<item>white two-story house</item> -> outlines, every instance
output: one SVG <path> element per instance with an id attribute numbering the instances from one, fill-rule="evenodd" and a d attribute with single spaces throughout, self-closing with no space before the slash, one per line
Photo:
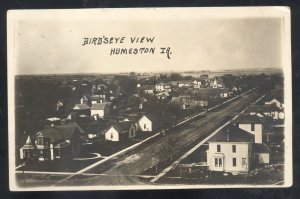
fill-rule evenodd
<path id="1" fill-rule="evenodd" d="M 254 140 L 254 135 L 249 133 L 246 131 L 235 126 L 229 126 L 231 127 L 224 128 L 209 140 L 209 148 L 207 151 L 207 163 L 210 171 L 218 171 L 235 173 L 244 172 L 248 172 L 251 166 L 252 150 L 252 144 Z"/>

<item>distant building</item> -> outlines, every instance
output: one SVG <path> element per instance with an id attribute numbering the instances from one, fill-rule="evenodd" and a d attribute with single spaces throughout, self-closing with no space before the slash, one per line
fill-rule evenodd
<path id="1" fill-rule="evenodd" d="M 80 100 L 80 103 L 83 104 L 88 104 L 89 100 L 88 99 L 84 94 L 83 96 Z"/>
<path id="2" fill-rule="evenodd" d="M 99 103 L 95 104 L 92 104 L 91 109 L 91 116 L 95 116 L 95 115 L 99 117 L 99 118 L 103 118 L 107 116 L 109 113 L 110 112 L 110 108 L 108 103 Z"/>
<path id="3" fill-rule="evenodd" d="M 191 107 L 191 97 L 189 96 L 180 96 L 178 97 L 172 97 L 171 103 L 179 104 L 182 109 L 190 109 Z"/>
<path id="4" fill-rule="evenodd" d="M 159 93 L 158 93 L 154 96 L 156 96 L 158 100 L 165 100 L 169 98 L 170 94 L 167 92 L 161 92 Z"/>
<path id="5" fill-rule="evenodd" d="M 111 141 L 117 142 L 120 141 L 124 141 L 128 139 L 132 138 L 136 136 L 136 129 L 133 122 L 129 121 L 121 121 L 123 122 L 119 122 L 113 125 L 106 131 L 105 135 L 105 139 Z"/>
<path id="6" fill-rule="evenodd" d="M 171 93 L 172 89 L 170 85 L 165 85 L 164 90 L 164 91 L 169 93 L 170 91 Z"/>
<path id="7" fill-rule="evenodd" d="M 149 132 L 153 131 L 154 127 L 154 119 L 149 115 L 144 115 L 138 120 L 139 126 L 139 130 L 145 132 Z"/>
<path id="8" fill-rule="evenodd" d="M 28 136 L 24 145 L 20 148 L 19 153 L 20 151 L 20 159 L 23 160 L 23 159 L 27 160 L 31 160 L 35 158 L 36 148 L 36 146 L 31 139 L 31 138 L 32 137 Z"/>
<path id="9" fill-rule="evenodd" d="M 215 88 L 224 88 L 224 85 L 222 79 L 218 78 L 214 78 L 214 79 L 210 81 L 210 87 Z"/>
<path id="10" fill-rule="evenodd" d="M 101 95 L 92 95 L 90 98 L 91 104 L 96 104 L 105 102 L 103 101 L 105 100 L 101 97 L 99 96 Z"/>
<path id="11" fill-rule="evenodd" d="M 46 125 L 52 125 L 50 126 L 59 125 L 61 124 L 61 118 L 55 117 L 51 117 L 53 118 L 47 118 L 46 121 Z"/>
<path id="12" fill-rule="evenodd" d="M 267 105 L 271 105 L 273 104 L 280 109 L 279 112 L 278 118 L 280 119 L 284 119 L 285 118 L 284 109 L 284 99 L 283 90 L 272 90 L 270 94 L 271 95 L 268 95 L 265 99 L 265 104 Z"/>
<path id="13" fill-rule="evenodd" d="M 126 117 L 122 120 L 125 121 L 129 121 L 133 122 L 136 130 L 137 132 L 139 129 L 139 120 L 141 116 L 139 115 L 127 115 L 129 116 L 124 116 Z"/>
<path id="14" fill-rule="evenodd" d="M 248 111 L 250 115 L 256 115 L 258 113 L 262 113 L 270 117 L 275 120 L 278 120 L 279 118 L 279 113 L 284 111 L 280 109 L 275 105 L 277 104 L 265 104 L 263 105 L 251 105 L 248 107 Z"/>
<path id="15" fill-rule="evenodd" d="M 81 114 L 90 115 L 90 107 L 86 104 L 75 104 L 73 108 L 73 111 L 80 115 Z"/>
<path id="16" fill-rule="evenodd" d="M 154 94 L 154 89 L 156 88 L 152 85 L 144 85 L 142 86 L 142 90 L 143 90 L 145 94 Z"/>
<path id="17" fill-rule="evenodd" d="M 233 94 L 233 92 L 226 88 L 222 89 L 220 89 L 220 97 L 223 98 L 228 98 L 232 96 Z"/>
<path id="18" fill-rule="evenodd" d="M 161 92 L 165 90 L 164 89 L 165 85 L 162 83 L 157 84 L 155 85 L 155 89 L 157 92 Z"/>

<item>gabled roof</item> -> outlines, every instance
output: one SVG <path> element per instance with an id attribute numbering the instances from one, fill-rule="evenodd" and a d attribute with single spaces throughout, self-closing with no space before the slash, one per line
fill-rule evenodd
<path id="1" fill-rule="evenodd" d="M 26 141 L 25 144 L 20 148 L 25 149 L 34 149 L 35 147 L 34 143 L 32 141 L 30 136 L 28 136 Z"/>
<path id="2" fill-rule="evenodd" d="M 62 126 L 60 126 L 52 127 L 40 130 L 36 135 L 36 137 L 41 136 L 46 137 L 44 138 L 49 138 L 51 142 L 56 143 L 66 140 L 70 140 L 76 131 L 78 131 L 79 134 L 83 134 L 84 132 L 78 125 L 77 123 L 73 122 Z"/>
<path id="3" fill-rule="evenodd" d="M 121 121 L 123 122 L 119 122 L 111 126 L 112 127 L 117 131 L 120 133 L 124 133 L 128 132 L 130 128 L 133 124 L 133 122 L 131 121 Z"/>
<path id="4" fill-rule="evenodd" d="M 221 94 L 222 93 L 226 93 L 230 92 L 230 89 L 228 88 L 223 88 L 219 90 Z"/>
<path id="5" fill-rule="evenodd" d="M 92 104 L 91 109 L 92 110 L 104 110 L 105 108 L 108 104 L 106 103 L 99 103 L 95 104 Z"/>
<path id="6" fill-rule="evenodd" d="M 138 121 L 139 121 L 144 117 L 145 117 L 151 121 L 152 121 L 153 118 L 152 117 L 150 114 L 145 114 L 141 116 Z"/>
<path id="7" fill-rule="evenodd" d="M 63 132 L 63 134 L 65 139 L 68 140 L 72 137 L 76 130 L 77 130 L 79 134 L 84 134 L 84 130 L 75 122 L 72 122 L 65 125 L 55 127 L 59 129 Z"/>
<path id="8" fill-rule="evenodd" d="M 244 115 L 240 115 L 235 121 L 235 123 L 240 124 L 263 124 L 263 121 L 256 115 L 250 115 L 246 114 L 248 115 L 242 114 Z"/>
<path id="9" fill-rule="evenodd" d="M 159 92 L 161 93 L 157 93 L 156 96 L 166 96 L 167 97 L 171 95 L 167 92 Z"/>
<path id="10" fill-rule="evenodd" d="M 73 108 L 73 110 L 87 110 L 91 108 L 86 104 L 75 104 Z"/>
<path id="11" fill-rule="evenodd" d="M 128 115 L 127 117 L 126 115 L 124 119 L 128 119 L 129 121 L 138 122 L 138 120 L 142 117 L 139 115 Z"/>
<path id="12" fill-rule="evenodd" d="M 275 99 L 282 103 L 284 102 L 284 96 L 283 92 L 279 91 L 271 91 L 271 94 L 266 97 L 265 100 L 265 101 L 269 102 L 273 100 L 274 99 Z"/>
<path id="13" fill-rule="evenodd" d="M 208 141 L 210 142 L 254 142 L 254 135 L 235 126 L 231 125 L 226 127 L 221 130 L 214 136 Z"/>
<path id="14" fill-rule="evenodd" d="M 250 105 L 248 108 L 248 112 L 264 112 L 279 111 L 280 109 L 274 104 L 266 104 L 262 105 Z"/>
<path id="15" fill-rule="evenodd" d="M 93 101 L 94 100 L 100 100 L 101 99 L 100 95 L 93 95 L 89 98 Z"/>
<path id="16" fill-rule="evenodd" d="M 99 121 L 94 121 L 89 124 L 90 125 L 85 126 L 86 132 L 89 134 L 97 133 L 102 132 L 109 127 L 108 121 L 102 120 L 97 120 Z"/>
<path id="17" fill-rule="evenodd" d="M 156 121 L 156 115 L 155 117 L 154 113 L 148 113 L 143 115 L 142 115 L 139 120 L 139 121 L 144 117 L 148 118 L 152 123 Z"/>

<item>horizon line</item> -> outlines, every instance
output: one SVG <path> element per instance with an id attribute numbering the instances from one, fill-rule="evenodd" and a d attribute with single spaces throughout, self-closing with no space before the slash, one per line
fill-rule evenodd
<path id="1" fill-rule="evenodd" d="M 148 74 L 165 73 L 178 73 L 197 72 L 209 72 L 207 73 L 213 72 L 232 71 L 249 71 L 253 70 L 253 72 L 258 72 L 257 70 L 261 71 L 268 70 L 274 70 L 282 72 L 284 70 L 281 68 L 274 68 L 270 67 L 262 68 L 258 67 L 256 68 L 235 68 L 221 69 L 217 69 L 211 70 L 213 69 L 194 70 L 173 71 L 172 70 L 155 72 L 156 71 L 143 71 L 137 72 L 133 71 L 121 72 L 78 72 L 73 72 L 67 73 L 69 72 L 55 73 L 29 73 L 19 74 L 15 74 L 15 76 L 30 75 L 107 75 L 124 74 L 128 74 L 133 72 L 137 74 L 150 73 Z"/>

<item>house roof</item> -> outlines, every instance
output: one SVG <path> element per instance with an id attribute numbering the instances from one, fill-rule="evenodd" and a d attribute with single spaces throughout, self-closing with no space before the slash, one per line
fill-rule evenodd
<path id="1" fill-rule="evenodd" d="M 77 123 L 74 122 L 61 126 L 52 127 L 40 130 L 36 135 L 36 137 L 41 135 L 45 137 L 45 138 L 49 138 L 51 142 L 55 143 L 60 142 L 66 140 L 70 140 L 75 132 L 77 131 L 81 134 L 85 133 L 84 132 L 78 125 Z"/>
<path id="2" fill-rule="evenodd" d="M 124 119 L 128 119 L 129 121 L 138 122 L 138 120 L 142 117 L 139 115 L 128 115 L 127 117 L 126 115 Z"/>
<path id="3" fill-rule="evenodd" d="M 131 126 L 132 124 L 133 126 L 133 122 L 131 121 L 121 121 L 123 122 L 119 122 L 111 126 L 114 128 L 120 133 L 124 133 L 128 132 Z"/>
<path id="4" fill-rule="evenodd" d="M 167 92 L 159 92 L 161 93 L 157 93 L 156 96 L 166 96 L 167 97 L 171 95 Z"/>
<path id="5" fill-rule="evenodd" d="M 284 102 L 284 96 L 283 91 L 273 90 L 272 90 L 270 95 L 269 95 L 265 98 L 265 102 L 266 101 L 268 102 L 273 100 L 274 99 L 275 99 L 282 103 Z"/>
<path id="6" fill-rule="evenodd" d="M 92 100 L 100 100 L 101 99 L 100 95 L 94 95 L 89 98 Z"/>
<path id="7" fill-rule="evenodd" d="M 220 93 L 226 93 L 230 92 L 230 89 L 228 88 L 221 88 L 220 91 Z"/>
<path id="8" fill-rule="evenodd" d="M 240 115 L 236 120 L 235 123 L 240 124 L 261 124 L 264 122 L 256 115 L 250 115 L 242 114 L 244 115 Z"/>
<path id="9" fill-rule="evenodd" d="M 86 104 L 82 103 L 84 104 L 75 104 L 73 108 L 73 110 L 87 110 L 91 108 Z"/>
<path id="10" fill-rule="evenodd" d="M 254 140 L 254 135 L 253 135 L 250 133 L 235 126 L 231 125 L 226 127 L 221 130 L 214 136 L 208 141 L 211 142 L 253 142 Z"/>
<path id="11" fill-rule="evenodd" d="M 67 139 L 67 140 L 71 138 L 75 132 L 76 131 L 80 132 L 78 133 L 80 134 L 84 134 L 84 130 L 75 122 L 72 122 L 65 125 L 55 127 L 59 129 L 63 132 L 64 137 Z"/>
<path id="12" fill-rule="evenodd" d="M 155 122 L 157 117 L 156 118 L 155 113 L 147 113 L 143 115 L 142 115 L 139 120 L 139 121 L 144 117 L 148 118 L 151 122 Z"/>
<path id="13" fill-rule="evenodd" d="M 92 110 L 104 110 L 105 108 L 108 104 L 106 103 L 99 103 L 95 104 L 92 104 L 91 109 Z"/>
<path id="14" fill-rule="evenodd" d="M 253 152 L 256 153 L 270 153 L 270 150 L 268 146 L 263 143 L 261 144 L 257 143 L 253 143 Z"/>
<path id="15" fill-rule="evenodd" d="M 279 111 L 280 109 L 274 104 L 266 104 L 262 105 L 250 105 L 248 108 L 248 112 L 264 112 Z"/>
<path id="16" fill-rule="evenodd" d="M 34 149 L 35 147 L 35 146 L 32 141 L 30 136 L 28 136 L 25 143 L 22 147 L 22 149 Z"/>
<path id="17" fill-rule="evenodd" d="M 94 121 L 90 123 L 91 124 L 85 126 L 86 132 L 89 134 L 97 133 L 102 132 L 109 127 L 108 121 L 104 120 L 97 120 L 99 121 Z"/>

